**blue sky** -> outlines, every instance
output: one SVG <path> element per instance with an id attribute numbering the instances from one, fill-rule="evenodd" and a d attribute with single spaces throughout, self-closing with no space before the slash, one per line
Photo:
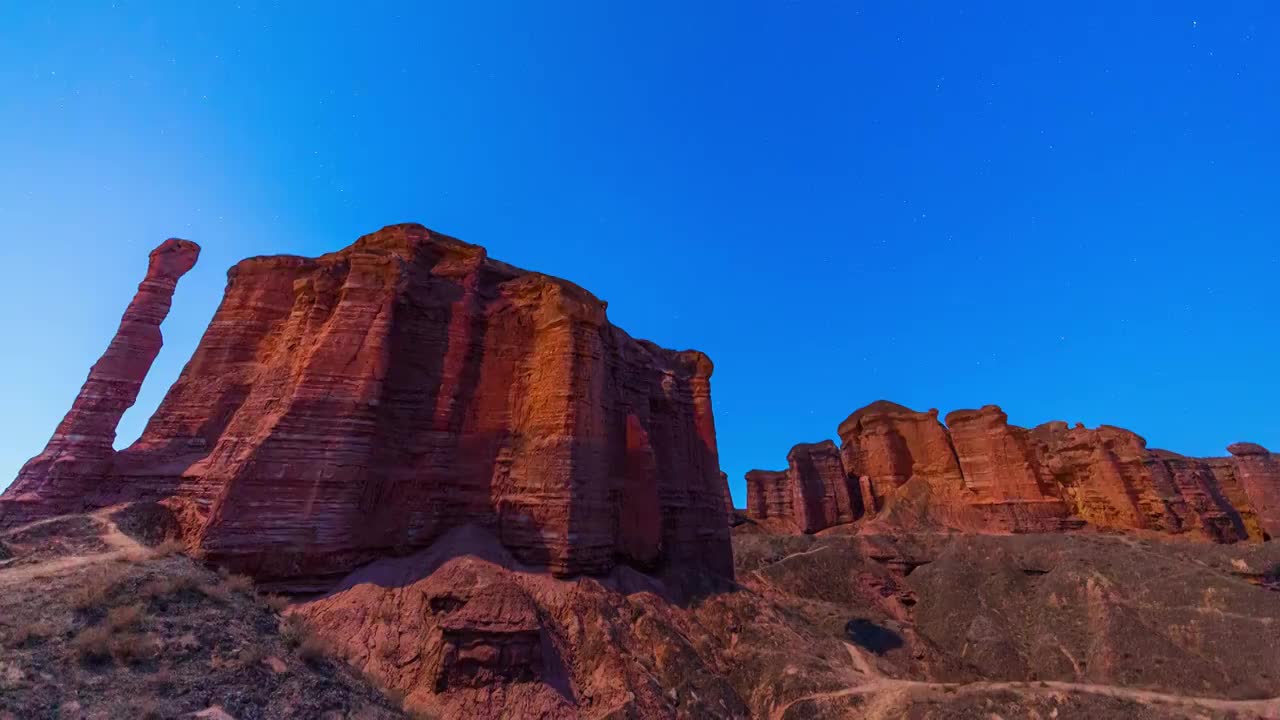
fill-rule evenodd
<path id="1" fill-rule="evenodd" d="M 829 438 L 847 413 L 878 398 L 944 411 L 997 402 L 1021 425 L 1058 419 L 1129 426 L 1158 446 L 1192 454 L 1219 454 L 1227 443 L 1246 438 L 1280 450 L 1276 280 L 1280 262 L 1280 7 L 1269 2 L 1024 3 L 841 2 L 445 3 L 153 3 L 108 1 L 0 5 L 0 248 L 5 412 L 0 415 L 0 488 L 42 447 L 113 332 L 155 245 L 169 235 L 194 239 L 205 247 L 200 264 L 182 283 L 165 330 L 167 346 L 120 432 L 120 445 L 132 441 L 193 350 L 220 298 L 228 266 L 252 254 L 331 252 L 386 224 L 413 221 L 488 247 L 493 257 L 574 280 L 610 303 L 610 318 L 638 338 L 706 351 L 717 363 L 713 389 L 722 460 L 740 504 L 746 469 L 781 467 L 792 443 Z"/>

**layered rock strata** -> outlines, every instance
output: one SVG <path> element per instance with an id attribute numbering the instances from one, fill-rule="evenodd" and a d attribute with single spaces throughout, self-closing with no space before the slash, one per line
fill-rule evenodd
<path id="1" fill-rule="evenodd" d="M 814 532 L 834 525 L 849 523 L 861 517 L 863 513 L 861 496 L 852 486 L 842 464 L 839 451 L 830 440 L 819 443 L 796 445 L 788 454 L 787 484 L 794 491 L 793 508 L 799 529 L 803 532 Z"/>
<path id="2" fill-rule="evenodd" d="M 733 527 L 737 522 L 737 517 L 731 492 L 727 473 L 722 471 L 720 474 L 720 480 L 722 488 L 723 499 L 725 515 L 728 524 Z"/>
<path id="3" fill-rule="evenodd" d="M 1235 443 L 1227 449 L 1232 454 L 1231 462 L 1235 480 L 1240 486 L 1237 492 L 1242 492 L 1250 501 L 1252 514 L 1256 519 L 1259 532 L 1268 538 L 1280 536 L 1280 459 L 1263 447 L 1252 443 Z"/>
<path id="4" fill-rule="evenodd" d="M 784 472 L 753 470 L 746 474 L 747 494 L 747 517 L 756 520 L 778 519 L 791 524 L 796 518 L 794 507 L 795 488 L 789 483 L 788 473 Z"/>
<path id="5" fill-rule="evenodd" d="M 125 412 L 135 404 L 142 385 L 164 342 L 160 327 L 169 312 L 178 280 L 195 266 L 201 249 L 196 243 L 179 239 L 168 239 L 150 253 L 148 269 L 104 354 L 94 365 L 73 404 L 43 451 L 26 463 L 0 502 L 0 526 L 40 516 L 75 512 L 99 505 L 105 488 L 101 487 L 112 467 L 117 426 Z"/>
<path id="6" fill-rule="evenodd" d="M 73 495 L 96 486 L 93 502 L 160 498 L 177 510 L 193 549 L 263 579 L 289 581 L 338 575 L 378 555 L 425 546 L 449 528 L 472 523 L 492 531 L 523 563 L 562 575 L 605 573 L 619 562 L 650 570 L 669 568 L 733 573 L 710 395 L 711 361 L 699 351 L 674 352 L 631 337 L 607 321 L 606 304 L 575 284 L 491 260 L 483 249 L 414 225 L 397 225 L 361 238 L 346 250 L 312 259 L 292 256 L 250 258 L 231 269 L 224 299 L 199 346 L 135 445 L 76 475 L 37 473 L 21 489 L 49 497 Z"/>
<path id="7" fill-rule="evenodd" d="M 1055 421 L 1030 429 L 1009 425 L 1006 414 L 997 406 L 951 412 L 943 425 L 935 409 L 923 414 L 882 400 L 854 413 L 837 428 L 842 443 L 836 469 L 827 460 L 822 478 L 844 475 L 848 484 L 815 481 L 815 474 L 798 472 L 795 457 L 804 457 L 812 446 L 797 446 L 790 457 L 788 472 L 751 471 L 747 476 L 750 518 L 800 532 L 814 532 L 850 521 L 822 509 L 840 501 L 831 488 L 840 488 L 859 499 L 862 513 L 877 514 L 880 522 L 903 525 L 934 525 L 975 532 L 1038 532 L 1071 530 L 1085 525 L 1187 535 L 1220 542 L 1269 539 L 1280 523 L 1280 462 L 1263 447 L 1244 443 L 1231 446 L 1229 458 L 1191 458 L 1147 447 L 1146 440 L 1128 430 L 1107 426 L 1091 429 Z"/>

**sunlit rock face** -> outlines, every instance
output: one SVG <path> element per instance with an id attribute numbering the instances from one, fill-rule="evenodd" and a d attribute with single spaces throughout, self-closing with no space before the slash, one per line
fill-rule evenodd
<path id="1" fill-rule="evenodd" d="M 67 482 L 37 470 L 7 493 L 56 496 L 98 486 L 89 505 L 120 499 L 163 499 L 178 513 L 193 550 L 263 579 L 296 580 L 334 576 L 380 554 L 424 546 L 450 528 L 471 523 L 491 530 L 520 561 L 562 575 L 605 573 L 619 562 L 645 569 L 682 568 L 732 575 L 732 561 L 710 395 L 711 361 L 696 351 L 673 352 L 634 338 L 607 322 L 606 304 L 572 283 L 490 260 L 483 249 L 414 225 L 397 225 L 361 238 L 349 248 L 317 258 L 269 257 L 247 259 L 230 270 L 224 299 L 194 355 L 135 445 L 113 454 L 108 439 L 95 465 Z M 146 368 L 134 362 L 130 381 L 141 382 Z"/>
<path id="2" fill-rule="evenodd" d="M 1222 542 L 1268 539 L 1280 524 L 1280 464 L 1268 450 L 1246 442 L 1231 446 L 1229 458 L 1191 458 L 1147 447 L 1146 440 L 1128 430 L 1104 425 L 1094 430 L 1053 421 L 1030 430 L 1009 424 L 1005 413 L 995 405 L 949 413 L 944 426 L 935 410 L 923 413 L 882 400 L 855 412 L 837 428 L 843 445 L 833 463 L 824 452 L 823 472 L 800 473 L 795 450 L 787 473 L 748 473 L 749 518 L 769 521 L 768 531 L 811 533 L 851 522 L 823 508 L 838 506 L 841 496 L 830 488 L 848 493 L 850 505 L 877 527 L 939 527 L 972 532 L 1016 533 L 1065 531 L 1086 527 L 1150 531 Z M 843 485 L 823 479 L 842 474 L 848 479 Z"/>
<path id="3" fill-rule="evenodd" d="M 946 429 L 939 421 L 936 409 L 923 414 L 888 401 L 878 401 L 854 412 L 838 426 L 837 433 L 841 440 L 841 454 L 846 470 L 851 476 L 865 478 L 877 507 L 883 506 L 884 498 L 913 479 L 940 493 L 952 493 L 963 485 L 957 457 Z"/>

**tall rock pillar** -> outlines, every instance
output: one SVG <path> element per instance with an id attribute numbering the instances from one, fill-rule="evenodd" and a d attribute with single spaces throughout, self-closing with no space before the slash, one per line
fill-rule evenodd
<path id="1" fill-rule="evenodd" d="M 120 417 L 136 402 L 140 388 L 163 344 L 160 325 L 169 312 L 177 281 L 195 265 L 201 248 L 187 240 L 169 239 L 151 252 L 148 270 L 105 353 L 94 365 L 75 402 L 54 433 L 43 452 L 26 463 L 0 503 L 0 525 L 11 525 L 24 520 L 23 506 L 39 504 L 69 512 L 96 505 L 95 489 L 108 473 L 115 453 L 113 446 Z"/>

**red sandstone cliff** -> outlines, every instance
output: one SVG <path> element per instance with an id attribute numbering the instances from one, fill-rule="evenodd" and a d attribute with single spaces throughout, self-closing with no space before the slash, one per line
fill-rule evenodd
<path id="1" fill-rule="evenodd" d="M 1256 519 L 1256 532 L 1267 538 L 1280 537 L 1280 459 L 1261 446 L 1251 443 L 1235 443 L 1227 449 L 1232 454 L 1231 470 L 1238 488 L 1228 488 L 1238 496 L 1243 495 L 1249 499 L 1251 515 Z"/>
<path id="2" fill-rule="evenodd" d="M 0 509 L 21 500 L 83 497 L 93 506 L 129 499 L 163 499 L 179 511 L 189 543 L 207 557 L 264 578 L 290 582 L 339 574 L 375 556 L 428 545 L 445 530 L 469 523 L 490 529 L 520 561 L 562 575 L 606 572 L 619 561 L 646 569 L 672 567 L 733 574 L 710 396 L 711 361 L 700 352 L 673 352 L 633 338 L 607 321 L 604 303 L 573 283 L 490 260 L 483 249 L 414 225 L 397 225 L 361 238 L 346 250 L 316 258 L 264 257 L 244 261 L 230 270 L 225 298 L 194 355 L 135 445 L 117 454 L 109 451 L 116 415 L 95 420 L 95 463 L 55 474 L 33 460 L 18 484 L 0 500 Z M 134 392 L 155 352 L 125 342 L 120 348 Z"/>
<path id="3" fill-rule="evenodd" d="M 865 514 L 880 512 L 875 522 L 906 527 L 933 525 L 974 532 L 1039 532 L 1069 530 L 1087 524 L 1097 527 L 1183 534 L 1220 542 L 1268 539 L 1280 525 L 1280 462 L 1267 450 L 1252 444 L 1232 445 L 1230 458 L 1192 458 L 1147 448 L 1145 440 L 1128 430 L 1106 426 L 1092 430 L 1055 421 L 1030 430 L 1008 424 L 1006 414 L 995 406 L 949 413 L 944 427 L 934 410 L 923 414 L 882 400 L 854 413 L 838 427 L 842 443 L 838 470 L 828 466 L 822 477 L 846 476 L 851 499 L 859 496 Z M 842 484 L 795 472 L 795 461 L 787 473 L 756 471 L 747 474 L 750 519 L 769 520 L 771 529 L 812 532 L 849 522 L 822 511 Z"/>

